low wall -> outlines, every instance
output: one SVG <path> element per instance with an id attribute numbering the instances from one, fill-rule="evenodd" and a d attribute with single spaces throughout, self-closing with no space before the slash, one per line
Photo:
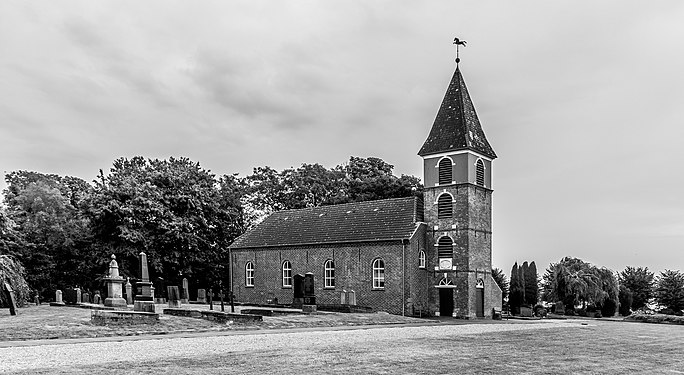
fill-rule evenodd
<path id="1" fill-rule="evenodd" d="M 223 323 L 228 321 L 241 322 L 258 322 L 263 320 L 262 316 L 249 314 L 240 314 L 208 310 L 197 310 L 178 308 L 165 308 L 162 313 L 169 315 L 181 316 L 204 319 Z"/>

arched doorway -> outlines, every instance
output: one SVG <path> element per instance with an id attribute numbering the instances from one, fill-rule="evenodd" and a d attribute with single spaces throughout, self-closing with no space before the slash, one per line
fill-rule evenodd
<path id="1" fill-rule="evenodd" d="M 451 280 L 445 276 L 445 277 L 441 279 L 437 287 L 439 290 L 439 304 L 440 316 L 452 317 L 454 305 L 453 300 L 453 291 L 454 287 Z"/>
<path id="2" fill-rule="evenodd" d="M 484 284 L 483 279 L 477 279 L 476 288 L 476 316 L 479 317 L 484 317 Z"/>

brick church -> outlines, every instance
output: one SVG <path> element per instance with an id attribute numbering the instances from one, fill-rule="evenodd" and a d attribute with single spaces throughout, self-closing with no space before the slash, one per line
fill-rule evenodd
<path id="1" fill-rule="evenodd" d="M 412 197 L 360 202 L 275 212 L 254 228 L 241 236 L 230 246 L 232 287 L 238 301 L 250 303 L 264 303 L 275 298 L 280 303 L 288 304 L 293 302 L 293 280 L 297 274 L 312 273 L 317 304 L 340 304 L 342 292 L 354 291 L 357 305 L 401 315 L 425 314 L 466 318 L 491 318 L 493 308 L 501 309 L 501 291 L 491 275 L 492 162 L 496 155 L 484 134 L 458 65 L 428 135 L 417 155 L 423 158 L 424 186 L 423 199 Z"/>

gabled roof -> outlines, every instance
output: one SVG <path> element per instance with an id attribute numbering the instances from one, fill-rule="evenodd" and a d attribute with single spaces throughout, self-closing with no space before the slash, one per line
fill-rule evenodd
<path id="1" fill-rule="evenodd" d="M 358 242 L 371 241 L 409 239 L 416 228 L 416 223 L 422 221 L 422 200 L 416 197 L 408 197 L 334 205 L 274 212 L 254 228 L 236 239 L 230 248 L 234 249 L 264 247 Z"/>
<path id="2" fill-rule="evenodd" d="M 486 138 L 481 126 L 460 71 L 457 67 L 447 90 L 428 137 L 419 152 L 420 156 L 460 150 L 471 150 L 491 158 L 496 158 L 496 155 Z"/>

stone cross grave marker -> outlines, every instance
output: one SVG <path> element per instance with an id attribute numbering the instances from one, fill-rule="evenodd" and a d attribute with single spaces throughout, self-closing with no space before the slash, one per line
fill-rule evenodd
<path id="1" fill-rule="evenodd" d="M 213 310 L 213 298 L 214 294 L 212 288 L 210 288 L 207 294 L 208 300 L 210 306 L 210 310 Z"/>
<path id="2" fill-rule="evenodd" d="M 218 297 L 220 298 L 221 306 L 221 311 L 224 312 L 224 295 L 225 297 L 223 290 L 219 290 Z"/>
<path id="3" fill-rule="evenodd" d="M 4 292 L 9 305 L 10 315 L 14 316 L 17 315 L 16 309 L 17 309 L 16 305 L 15 294 L 13 290 L 10 285 L 6 282 L 4 282 Z"/>

